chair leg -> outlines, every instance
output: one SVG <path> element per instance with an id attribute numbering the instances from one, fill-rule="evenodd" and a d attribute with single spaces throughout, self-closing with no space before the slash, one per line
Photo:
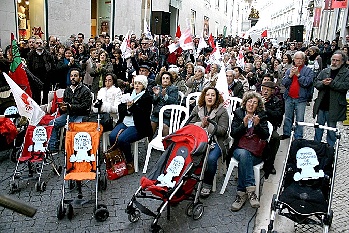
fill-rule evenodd
<path id="1" fill-rule="evenodd" d="M 260 186 L 260 172 L 263 167 L 263 165 L 259 164 L 253 167 L 255 180 L 256 190 L 255 192 L 258 198 L 259 198 Z"/>
<path id="2" fill-rule="evenodd" d="M 221 189 L 220 194 L 224 194 L 226 188 L 231 175 L 234 167 L 235 167 L 236 162 L 232 159 L 231 159 L 228 169 L 227 174 L 226 172 L 226 177 L 225 177 L 223 185 Z"/>
<path id="3" fill-rule="evenodd" d="M 217 184 L 216 186 L 217 180 L 217 173 L 216 173 L 213 180 L 212 191 L 212 192 L 216 192 L 216 188 Z"/>
<path id="4" fill-rule="evenodd" d="M 103 143 L 102 141 L 103 147 L 103 152 L 104 152 L 108 149 L 109 139 L 109 134 L 105 132 L 105 133 L 102 134 L 102 139 Z"/>
<path id="5" fill-rule="evenodd" d="M 151 154 L 152 146 L 153 145 L 149 144 L 147 150 L 147 152 L 144 166 L 143 171 L 143 173 L 146 173 L 148 164 L 150 159 Z"/>
<path id="6" fill-rule="evenodd" d="M 134 150 L 133 148 L 134 154 L 134 168 L 136 173 L 137 173 L 139 169 L 138 166 L 138 141 L 134 142 L 133 144 Z"/>
<path id="7" fill-rule="evenodd" d="M 61 129 L 60 127 L 60 138 L 59 147 L 59 151 L 62 151 L 63 144 L 64 142 L 63 141 L 64 137 L 64 133 L 65 129 L 63 126 Z"/>

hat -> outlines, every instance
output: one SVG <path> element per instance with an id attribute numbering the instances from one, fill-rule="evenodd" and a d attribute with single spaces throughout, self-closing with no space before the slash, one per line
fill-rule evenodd
<path id="1" fill-rule="evenodd" d="M 265 81 L 267 82 L 263 82 L 261 85 L 261 86 L 268 87 L 274 89 L 275 89 L 275 83 L 271 81 Z"/>
<path id="2" fill-rule="evenodd" d="M 143 68 L 148 69 L 149 72 L 151 70 L 149 65 L 146 63 L 144 63 L 140 65 L 139 68 Z"/>
<path id="3" fill-rule="evenodd" d="M 146 90 L 148 84 L 148 80 L 146 76 L 142 75 L 138 75 L 134 78 L 134 82 L 141 82 L 143 85 Z"/>

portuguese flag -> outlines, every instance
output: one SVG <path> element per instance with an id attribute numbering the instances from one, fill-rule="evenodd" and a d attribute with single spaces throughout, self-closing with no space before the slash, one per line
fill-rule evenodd
<path id="1" fill-rule="evenodd" d="M 31 98 L 32 94 L 28 79 L 25 69 L 22 63 L 17 42 L 14 37 L 14 33 L 11 33 L 11 48 L 10 53 L 11 51 L 12 60 L 10 66 L 10 70 L 9 75 L 16 84 L 20 87 L 21 87 Z"/>

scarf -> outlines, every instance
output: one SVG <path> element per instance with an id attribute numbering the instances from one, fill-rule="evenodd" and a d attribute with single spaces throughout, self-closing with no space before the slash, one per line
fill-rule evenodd
<path id="1" fill-rule="evenodd" d="M 130 95 L 130 100 L 134 102 L 134 103 L 140 99 L 145 92 L 145 90 L 144 90 L 137 94 L 135 90 L 133 90 L 131 96 Z"/>

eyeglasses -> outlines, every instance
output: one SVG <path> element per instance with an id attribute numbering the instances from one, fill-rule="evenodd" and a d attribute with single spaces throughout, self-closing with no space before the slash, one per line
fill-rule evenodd
<path id="1" fill-rule="evenodd" d="M 34 44 L 42 44 L 42 42 L 37 42 Z"/>
<path id="2" fill-rule="evenodd" d="M 254 101 L 251 99 L 247 101 L 247 103 L 255 105 L 258 105 L 258 101 Z"/>

